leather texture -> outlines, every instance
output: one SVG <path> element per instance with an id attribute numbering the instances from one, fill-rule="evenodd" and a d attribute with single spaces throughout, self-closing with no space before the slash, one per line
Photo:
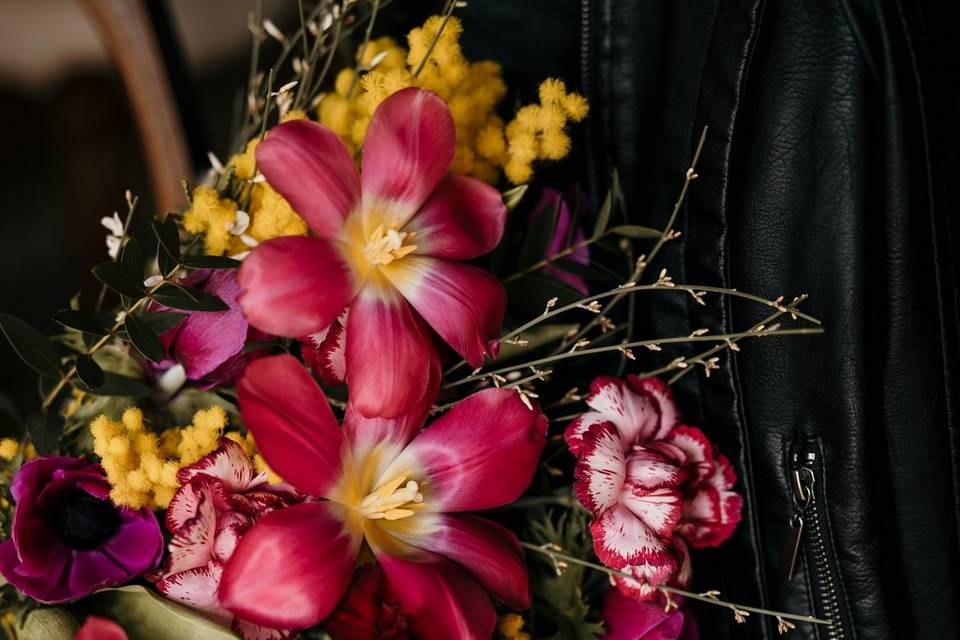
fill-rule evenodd
<path id="1" fill-rule="evenodd" d="M 769 297 L 811 294 L 805 310 L 823 320 L 826 335 L 753 341 L 712 376 L 686 376 L 677 389 L 688 421 L 702 427 L 735 462 L 746 501 L 743 523 L 734 538 L 720 549 L 695 553 L 697 588 L 719 588 L 728 599 L 801 613 L 824 614 L 821 578 L 809 556 L 792 582 L 786 580 L 790 514 L 789 453 L 801 444 L 819 451 L 818 504 L 838 600 L 841 638 L 960 638 L 960 483 L 958 479 L 958 400 L 957 179 L 951 172 L 956 163 L 958 99 L 955 48 L 950 45 L 946 3 L 891 0 L 599 0 L 538 2 L 470 2 L 494 10 L 498 30 L 527 34 L 542 14 L 549 25 L 533 56 L 507 61 L 507 71 L 529 75 L 558 68 L 590 95 L 592 111 L 580 170 L 596 195 L 604 192 L 616 167 L 636 224 L 663 225 L 703 125 L 710 128 L 697 182 L 678 225 L 683 235 L 660 255 L 676 280 L 735 288 Z M 646 335 L 680 335 L 704 326 L 714 333 L 748 328 L 768 311 L 711 296 L 705 309 L 681 297 L 660 298 L 653 308 L 637 308 Z M 704 638 L 778 638 L 775 620 L 755 616 L 741 626 L 722 608 L 696 607 Z M 827 630 L 800 624 L 790 638 L 828 638 Z"/>

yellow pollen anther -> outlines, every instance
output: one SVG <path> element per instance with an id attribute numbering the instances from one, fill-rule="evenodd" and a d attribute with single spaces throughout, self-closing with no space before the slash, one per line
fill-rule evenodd
<path id="1" fill-rule="evenodd" d="M 368 238 L 363 251 L 364 256 L 371 266 L 386 265 L 413 252 L 417 249 L 416 245 L 410 244 L 404 244 L 404 240 L 413 240 L 414 233 L 402 232 L 392 229 L 385 229 L 381 223 L 374 230 Z"/>
<path id="2" fill-rule="evenodd" d="M 363 498 L 358 508 L 361 515 L 369 519 L 377 519 L 396 520 L 408 517 L 412 515 L 423 506 L 423 496 L 416 481 L 407 481 L 410 473 L 404 472 L 383 484 L 373 492 Z"/>

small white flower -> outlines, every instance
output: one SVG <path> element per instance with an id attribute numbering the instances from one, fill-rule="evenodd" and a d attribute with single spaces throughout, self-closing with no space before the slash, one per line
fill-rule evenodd
<path id="1" fill-rule="evenodd" d="M 117 257 L 121 248 L 121 238 L 113 235 L 106 235 L 106 243 L 108 250 L 108 254 L 111 259 L 116 260 Z"/>
<path id="2" fill-rule="evenodd" d="M 149 288 L 155 286 L 159 284 L 163 281 L 163 277 L 160 275 L 154 275 L 147 278 L 143 281 L 144 286 Z"/>
<path id="3" fill-rule="evenodd" d="M 102 226 L 106 228 L 112 235 L 118 237 L 118 238 L 123 236 L 123 230 L 124 226 L 117 212 L 114 212 L 112 217 L 103 217 L 100 222 Z"/>
<path id="4" fill-rule="evenodd" d="M 233 235 L 237 235 L 239 236 L 244 234 L 248 228 L 250 223 L 250 217 L 248 213 L 241 210 L 237 210 L 235 218 L 233 222 L 227 225 L 227 230 Z"/>
<path id="5" fill-rule="evenodd" d="M 256 239 L 246 234 L 242 234 L 240 237 L 241 241 L 247 246 L 252 248 L 256 247 L 259 243 Z"/>

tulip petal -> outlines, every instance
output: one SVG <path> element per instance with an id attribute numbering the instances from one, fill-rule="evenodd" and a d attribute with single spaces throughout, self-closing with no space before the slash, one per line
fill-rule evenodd
<path id="1" fill-rule="evenodd" d="M 385 272 L 392 283 L 436 332 L 458 353 L 474 367 L 482 366 L 485 356 L 495 356 L 498 348 L 497 340 L 506 305 L 506 293 L 500 282 L 488 273 L 476 267 L 431 257 L 414 255 L 407 257 Z"/>
<path id="2" fill-rule="evenodd" d="M 425 640 L 449 640 L 455 638 L 459 640 L 487 640 L 492 637 L 496 616 L 492 603 L 482 587 L 463 569 L 451 562 L 435 555 L 423 552 L 421 557 L 404 559 L 383 553 L 378 555 L 378 561 L 382 567 L 391 590 L 400 604 L 410 623 L 411 636 Z"/>
<path id="3" fill-rule="evenodd" d="M 363 152 L 361 177 L 364 210 L 385 212 L 389 218 L 383 222 L 387 228 L 397 229 L 403 226 L 427 199 L 447 172 L 454 155 L 455 133 L 453 121 L 448 108 L 441 98 L 433 93 L 414 88 L 408 88 L 393 94 L 381 103 L 372 118 L 366 134 Z M 383 202 L 391 203 L 389 207 L 377 206 Z"/>
<path id="4" fill-rule="evenodd" d="M 90 615 L 86 620 L 82 626 L 78 629 L 74 640 L 127 640 L 128 636 L 120 625 L 106 618 Z"/>
<path id="5" fill-rule="evenodd" d="M 315 502 L 296 505 L 272 512 L 256 523 L 246 534 L 225 567 L 219 590 L 220 604 L 239 617 L 255 624 L 284 629 L 305 628 L 318 623 L 331 612 L 348 587 L 359 550 L 359 541 L 347 533 L 328 502 Z"/>
<path id="6" fill-rule="evenodd" d="M 243 291 L 238 300 L 250 324 L 261 330 L 274 335 L 297 337 L 317 332 L 330 325 L 339 315 L 355 293 L 355 289 L 349 268 L 332 242 L 308 237 L 281 237 L 259 244 L 244 261 L 239 272 L 239 281 Z"/>
<path id="7" fill-rule="evenodd" d="M 428 476 L 431 488 L 425 500 L 432 511 L 480 510 L 500 506 L 518 498 L 529 484 L 544 444 L 548 421 L 538 408 L 528 409 L 516 391 L 505 389 L 486 389 L 465 398 L 415 438 L 394 463 L 399 473 L 401 466 L 418 467 Z"/>
<path id="8" fill-rule="evenodd" d="M 503 526 L 487 519 L 466 514 L 442 515 L 435 532 L 424 541 L 423 547 L 457 563 L 466 569 L 495 596 L 514 610 L 526 610 L 531 604 L 528 576 L 522 549 L 515 535 Z"/>
<path id="9" fill-rule="evenodd" d="M 257 165 L 266 177 L 271 186 L 284 197 L 319 238 L 335 238 L 345 218 L 358 204 L 360 197 L 360 181 L 352 156 L 335 133 L 323 126 L 306 120 L 295 120 L 273 127 L 268 137 L 257 146 L 256 155 Z"/>
<path id="10" fill-rule="evenodd" d="M 241 413 L 247 426 L 252 433 L 262 455 L 273 470 L 304 493 L 322 496 L 337 480 L 341 467 L 343 436 L 324 395 L 316 383 L 296 359 L 287 354 L 259 359 L 248 366 L 237 387 L 237 392 Z"/>
<path id="11" fill-rule="evenodd" d="M 346 352 L 348 381 L 350 386 L 350 402 L 362 415 L 370 417 L 397 418 L 412 411 L 423 402 L 432 402 L 434 398 L 428 396 L 431 370 L 438 356 L 431 338 L 423 324 L 404 300 L 393 291 L 371 284 L 362 290 L 351 306 L 347 321 L 347 339 Z"/>
<path id="12" fill-rule="evenodd" d="M 418 254 L 461 260 L 467 260 L 487 253 L 495 248 L 503 235 L 507 212 L 500 193 L 493 187 L 479 180 L 465 176 L 449 175 L 442 180 L 421 208 L 405 227 L 404 231 L 413 232 Z"/>

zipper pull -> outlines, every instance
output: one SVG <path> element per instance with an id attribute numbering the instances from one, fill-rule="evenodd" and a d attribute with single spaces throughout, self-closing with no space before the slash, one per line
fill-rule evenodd
<path id="1" fill-rule="evenodd" d="M 793 468 L 791 472 L 791 480 L 793 503 L 793 512 L 789 522 L 791 530 L 789 550 L 790 560 L 787 576 L 788 581 L 792 580 L 795 575 L 799 558 L 804 528 L 804 519 L 806 512 L 813 500 L 814 493 L 815 475 L 810 467 L 815 459 L 815 453 L 807 452 L 802 463 L 797 453 L 793 457 Z"/>

